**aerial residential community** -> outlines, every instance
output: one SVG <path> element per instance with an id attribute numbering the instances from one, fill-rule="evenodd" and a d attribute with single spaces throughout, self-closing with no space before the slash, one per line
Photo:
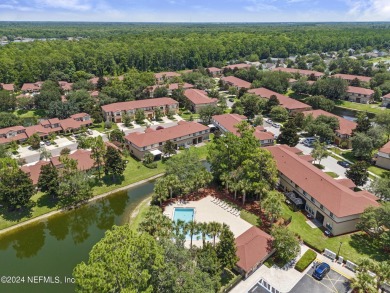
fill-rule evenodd
<path id="1" fill-rule="evenodd" d="M 123 13 L 139 17 L 124 3 L 97 4 L 83 0 L 57 3 L 24 0 L 0 3 L 0 24 L 0 209 L 0 292 L 212 292 L 255 293 L 390 292 L 390 28 L 387 2 L 381 10 L 373 4 L 357 5 L 314 2 L 310 8 L 320 19 L 297 19 L 309 6 L 307 1 L 230 1 L 227 7 L 217 11 L 214 3 L 190 7 L 191 15 L 180 7 L 188 1 L 155 2 L 134 4 L 138 12 L 148 18 L 130 23 Z M 180 15 L 191 17 L 184 22 Z"/>

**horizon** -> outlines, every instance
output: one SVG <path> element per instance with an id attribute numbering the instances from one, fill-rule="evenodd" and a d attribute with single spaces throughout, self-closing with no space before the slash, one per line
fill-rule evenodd
<path id="1" fill-rule="evenodd" d="M 335 0 L 326 1 L 313 0 L 217 0 L 213 1 L 199 0 L 195 3 L 185 0 L 152 0 L 136 1 L 132 0 L 124 1 L 114 0 L 110 1 L 102 0 L 3 0 L 0 6 L 0 20 L 5 21 L 42 22 L 101 22 L 136 23 L 292 23 L 361 22 L 385 22 L 390 21 L 390 2 L 386 0 Z"/>

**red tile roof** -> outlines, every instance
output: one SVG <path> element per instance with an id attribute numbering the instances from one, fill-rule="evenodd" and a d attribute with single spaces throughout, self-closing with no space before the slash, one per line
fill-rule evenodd
<path id="1" fill-rule="evenodd" d="M 69 91 L 73 89 L 72 88 L 73 83 L 69 83 L 65 81 L 59 81 L 59 84 L 61 88 L 65 91 Z"/>
<path id="2" fill-rule="evenodd" d="M 352 189 L 356 187 L 355 183 L 350 179 L 348 178 L 343 178 L 341 179 L 336 179 L 337 181 L 338 182 L 343 185 L 350 189 Z"/>
<path id="3" fill-rule="evenodd" d="M 180 121 L 177 126 L 170 127 L 158 130 L 145 132 L 146 133 L 135 132 L 128 134 L 125 138 L 127 141 L 139 147 L 144 147 L 174 139 L 193 134 L 197 132 L 209 130 L 209 128 L 203 125 L 196 122 L 192 122 Z"/>
<path id="4" fill-rule="evenodd" d="M 77 129 L 79 128 L 83 125 L 82 121 L 78 121 L 72 118 L 66 118 L 68 119 L 61 120 L 61 126 L 64 131 L 65 131 L 73 129 Z"/>
<path id="5" fill-rule="evenodd" d="M 381 146 L 383 147 L 378 150 L 383 153 L 390 154 L 390 141 L 388 142 L 383 146 Z"/>
<path id="6" fill-rule="evenodd" d="M 256 128 L 255 129 L 254 135 L 258 140 L 262 141 L 267 140 L 274 140 L 274 134 L 270 132 L 266 131 L 262 131 Z"/>
<path id="7" fill-rule="evenodd" d="M 370 82 L 371 78 L 372 77 L 361 76 L 346 74 L 336 74 L 331 76 L 332 77 L 340 78 L 346 80 L 351 81 L 357 78 L 359 81 L 364 82 Z"/>
<path id="8" fill-rule="evenodd" d="M 360 94 L 368 96 L 370 96 L 374 94 L 374 92 L 373 90 L 364 88 L 358 87 L 349 86 L 347 90 L 348 93 L 353 93 Z"/>
<path id="9" fill-rule="evenodd" d="M 206 69 L 211 73 L 218 72 L 220 72 L 222 69 L 216 67 L 210 67 Z"/>
<path id="10" fill-rule="evenodd" d="M 235 114 L 222 114 L 220 115 L 216 115 L 212 117 L 216 122 L 228 131 L 236 135 L 238 134 L 237 132 L 237 128 L 234 126 L 236 125 L 242 121 L 247 119 L 247 117 L 243 115 Z"/>
<path id="11" fill-rule="evenodd" d="M 318 116 L 323 115 L 329 117 L 334 117 L 338 119 L 339 121 L 339 129 L 335 131 L 341 134 L 351 135 L 353 131 L 356 127 L 357 123 L 354 122 L 341 117 L 325 111 L 320 109 L 317 110 L 305 111 L 302 113 L 306 116 L 311 115 L 309 114 L 313 115 L 313 118 L 317 118 Z"/>
<path id="12" fill-rule="evenodd" d="M 271 96 L 274 95 L 277 97 L 281 106 L 289 110 L 302 109 L 311 109 L 311 106 L 291 98 L 265 88 L 255 88 L 257 89 L 252 89 L 247 92 L 253 94 L 254 94 L 259 96 L 263 98 L 270 99 Z"/>
<path id="13" fill-rule="evenodd" d="M 236 254 L 239 259 L 237 266 L 241 268 L 243 271 L 248 272 L 253 268 L 259 263 L 265 260 L 266 256 L 270 254 L 271 252 L 269 248 L 269 245 L 272 240 L 271 236 L 258 228 L 254 226 L 245 232 L 238 237 L 237 237 L 235 241 L 237 249 Z"/>
<path id="14" fill-rule="evenodd" d="M 180 74 L 175 72 L 159 72 L 161 73 L 156 73 L 155 76 L 156 79 L 159 79 L 164 77 L 168 78 L 172 77 L 176 77 L 180 76 Z"/>
<path id="15" fill-rule="evenodd" d="M 385 99 L 390 99 L 390 93 L 384 96 L 382 97 Z"/>
<path id="16" fill-rule="evenodd" d="M 91 152 L 87 150 L 80 149 L 75 152 L 69 155 L 69 158 L 73 159 L 77 161 L 77 166 L 78 170 L 82 171 L 86 171 L 92 169 L 94 166 L 94 161 L 91 157 Z M 57 156 L 59 157 L 52 157 L 51 160 L 52 164 L 57 167 L 58 166 L 62 164 L 59 159 L 61 157 Z"/>
<path id="17" fill-rule="evenodd" d="M 39 91 L 42 83 L 38 83 L 39 82 L 35 83 L 24 83 L 21 89 L 23 91 L 31 91 L 29 90 L 33 91 L 36 90 L 34 91 Z"/>
<path id="18" fill-rule="evenodd" d="M 217 103 L 218 99 L 208 97 L 206 92 L 202 90 L 196 89 L 188 89 L 184 91 L 184 94 L 187 98 L 189 100 L 194 104 L 196 105 L 207 104 L 213 104 Z"/>
<path id="19" fill-rule="evenodd" d="M 250 64 L 243 63 L 237 64 L 228 65 L 222 68 L 225 69 L 232 69 L 230 70 L 239 69 L 243 69 L 250 68 L 251 66 Z"/>
<path id="20" fill-rule="evenodd" d="M 300 69 L 290 68 L 277 67 L 277 68 L 270 69 L 273 71 L 278 71 L 290 73 L 298 73 L 302 75 L 309 76 L 313 74 L 316 78 L 324 76 L 324 73 L 310 70 L 304 70 Z"/>
<path id="21" fill-rule="evenodd" d="M 193 88 L 194 86 L 194 85 L 187 83 L 180 84 L 178 83 L 171 83 L 173 84 L 169 84 L 168 87 L 169 90 L 176 90 L 180 88 L 187 89 Z M 153 93 L 157 88 L 162 87 L 166 87 L 166 85 L 155 85 L 149 88 Z"/>
<path id="22" fill-rule="evenodd" d="M 223 77 L 220 79 L 227 83 L 234 85 L 232 86 L 237 86 L 237 87 L 249 89 L 251 87 L 251 83 L 250 83 L 246 81 L 233 76 L 226 76 L 228 77 Z"/>
<path id="23" fill-rule="evenodd" d="M 88 116 L 89 118 L 89 114 L 85 113 L 79 113 L 69 116 L 74 119 L 78 119 L 83 118 Z"/>
<path id="24" fill-rule="evenodd" d="M 10 91 L 14 91 L 14 84 L 8 84 L 0 83 L 4 91 L 5 90 Z"/>
<path id="25" fill-rule="evenodd" d="M 36 133 L 40 136 L 47 136 L 49 133 L 55 131 L 51 128 L 46 128 L 39 124 L 40 125 L 35 125 L 26 127 L 26 133 L 28 137 L 29 137 L 35 134 Z"/>
<path id="26" fill-rule="evenodd" d="M 278 170 L 307 193 L 331 212 L 338 217 L 345 217 L 360 214 L 369 206 L 379 206 L 377 199 L 373 194 L 371 197 L 362 194 L 356 193 L 338 182 L 334 179 L 297 155 L 280 146 L 273 146 L 265 148 L 271 152 L 277 164 Z"/>
<path id="27" fill-rule="evenodd" d="M 103 111 L 108 112 L 125 111 L 143 108 L 154 107 L 164 106 L 169 105 L 173 105 L 178 104 L 178 102 L 170 98 L 162 97 L 164 98 L 145 99 L 143 100 L 131 101 L 115 103 L 102 106 Z"/>
<path id="28" fill-rule="evenodd" d="M 36 185 L 38 182 L 41 171 L 41 168 L 42 166 L 50 164 L 50 162 L 46 161 L 40 161 L 34 165 L 27 166 L 23 166 L 22 165 L 21 170 L 28 174 L 34 185 Z"/>
<path id="29" fill-rule="evenodd" d="M 1 136 L 0 139 L 0 144 L 8 143 L 12 141 L 16 141 L 20 140 L 27 139 L 27 136 L 25 132 L 21 132 L 23 133 L 20 133 L 15 136 L 7 138 Z M 1 129 L 0 130 L 0 135 L 4 135 L 10 132 L 25 130 L 25 127 L 21 126 L 12 126 L 14 127 L 9 127 Z"/>

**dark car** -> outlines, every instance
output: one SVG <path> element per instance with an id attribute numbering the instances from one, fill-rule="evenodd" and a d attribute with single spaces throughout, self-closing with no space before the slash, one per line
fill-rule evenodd
<path id="1" fill-rule="evenodd" d="M 345 168 L 349 168 L 350 167 L 350 163 L 349 163 L 345 161 L 337 161 L 337 165 L 338 164 L 341 166 Z"/>
<path id="2" fill-rule="evenodd" d="M 322 280 L 330 270 L 330 266 L 326 263 L 322 262 L 319 266 L 317 266 L 312 275 L 315 279 L 320 280 Z"/>

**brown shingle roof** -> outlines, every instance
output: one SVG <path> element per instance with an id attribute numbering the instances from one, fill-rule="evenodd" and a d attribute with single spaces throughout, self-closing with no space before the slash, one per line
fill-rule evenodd
<path id="1" fill-rule="evenodd" d="M 357 123 L 354 122 L 341 117 L 325 111 L 320 109 L 316 109 L 318 110 L 305 111 L 303 112 L 305 116 L 312 115 L 313 115 L 313 118 L 317 118 L 318 116 L 323 115 L 329 117 L 334 117 L 338 119 L 339 121 L 339 129 L 335 131 L 341 134 L 351 135 L 353 131 L 356 127 Z"/>
<path id="2" fill-rule="evenodd" d="M 368 196 L 356 193 L 344 186 L 328 175 L 317 168 L 286 149 L 279 146 L 266 147 L 272 154 L 277 164 L 278 170 L 312 197 L 339 218 L 362 213 L 368 206 L 379 206 L 374 195 L 370 199 Z"/>
<path id="3" fill-rule="evenodd" d="M 159 72 L 161 73 L 156 73 L 155 76 L 156 79 L 159 79 L 163 77 L 169 78 L 172 77 L 176 77 L 180 76 L 180 74 L 175 72 Z"/>
<path id="4" fill-rule="evenodd" d="M 196 122 L 192 122 L 180 121 L 177 126 L 170 127 L 158 130 L 145 132 L 145 133 L 136 132 L 128 134 L 125 138 L 127 141 L 139 147 L 144 147 L 174 139 L 193 134 L 194 133 L 208 130 L 209 128 L 203 125 Z"/>
<path id="5" fill-rule="evenodd" d="M 368 96 L 370 96 L 374 94 L 374 92 L 373 90 L 364 88 L 358 87 L 349 86 L 347 90 L 348 93 L 353 93 L 360 94 Z"/>
<path id="6" fill-rule="evenodd" d="M 178 102 L 170 98 L 162 97 L 164 98 L 145 99 L 143 100 L 131 101 L 115 103 L 102 106 L 103 111 L 108 112 L 125 111 L 143 108 L 154 107 L 169 105 L 173 105 L 178 104 Z"/>
<path id="7" fill-rule="evenodd" d="M 14 84 L 8 84 L 0 83 L 4 91 L 5 90 L 10 91 L 14 91 Z"/>
<path id="8" fill-rule="evenodd" d="M 355 183 L 350 179 L 348 178 L 343 178 L 341 179 L 336 179 L 337 181 L 338 182 L 346 187 L 350 189 L 352 189 L 356 187 Z"/>
<path id="9" fill-rule="evenodd" d="M 371 78 L 372 77 L 361 76 L 346 74 L 334 74 L 336 75 L 332 75 L 332 77 L 340 78 L 349 81 L 351 81 L 357 78 L 359 81 L 366 82 L 370 82 Z"/>
<path id="10" fill-rule="evenodd" d="M 82 171 L 86 171 L 92 169 L 94 166 L 94 161 L 91 157 L 91 152 L 87 150 L 80 149 L 75 152 L 69 155 L 69 158 L 73 159 L 77 161 L 77 166 L 78 170 Z M 58 156 L 56 157 L 52 157 L 51 160 L 52 164 L 57 167 L 58 166 L 62 164 L 59 159 L 60 157 Z"/>
<path id="11" fill-rule="evenodd" d="M 228 131 L 236 135 L 238 134 L 237 132 L 237 128 L 234 126 L 244 120 L 247 120 L 247 117 L 243 115 L 235 114 L 222 114 L 220 115 L 216 115 L 212 117 L 215 121 Z"/>
<path id="12" fill-rule="evenodd" d="M 247 92 L 253 94 L 254 94 L 259 96 L 263 98 L 270 99 L 271 96 L 274 95 L 277 97 L 281 106 L 289 110 L 300 109 L 311 109 L 311 106 L 291 98 L 265 88 L 255 88 L 257 89 L 252 89 Z"/>
<path id="13" fill-rule="evenodd" d="M 215 72 L 219 72 L 222 70 L 220 68 L 214 67 L 210 67 L 206 69 L 211 73 Z"/>
<path id="14" fill-rule="evenodd" d="M 217 103 L 218 99 L 208 97 L 206 92 L 202 90 L 196 89 L 188 89 L 184 91 L 184 94 L 187 98 L 189 100 L 194 104 L 196 105 L 207 104 L 213 104 Z"/>
<path id="15" fill-rule="evenodd" d="M 228 65 L 222 68 L 227 69 L 232 69 L 230 70 L 239 69 L 243 69 L 250 68 L 251 66 L 250 64 L 243 63 L 237 64 Z"/>
<path id="16" fill-rule="evenodd" d="M 390 141 L 388 142 L 383 146 L 381 146 L 383 147 L 378 150 L 383 153 L 390 154 Z"/>
<path id="17" fill-rule="evenodd" d="M 162 87 L 166 87 L 170 90 L 176 90 L 180 88 L 187 89 L 193 88 L 194 86 L 194 85 L 187 83 L 180 84 L 178 83 L 173 83 L 166 86 L 167 85 L 155 85 L 149 88 L 153 93 L 157 88 Z"/>
<path id="18" fill-rule="evenodd" d="M 249 89 L 251 87 L 251 83 L 250 83 L 246 81 L 233 76 L 228 76 L 226 77 L 222 77 L 221 80 L 223 80 L 223 81 L 238 87 L 243 88 Z"/>
<path id="19" fill-rule="evenodd" d="M 41 171 L 41 168 L 42 166 L 50 164 L 50 162 L 46 161 L 40 161 L 34 165 L 27 166 L 23 166 L 22 165 L 21 170 L 28 174 L 34 185 L 36 185 L 38 182 Z"/>
<path id="20" fill-rule="evenodd" d="M 237 237 L 235 241 L 237 249 L 236 254 L 238 256 L 239 260 L 236 265 L 246 272 L 249 272 L 253 268 L 260 262 L 264 261 L 267 255 L 269 255 L 271 251 L 269 249 L 269 242 L 272 241 L 272 237 L 268 234 L 258 228 L 254 226 L 245 232 L 238 237 Z"/>

